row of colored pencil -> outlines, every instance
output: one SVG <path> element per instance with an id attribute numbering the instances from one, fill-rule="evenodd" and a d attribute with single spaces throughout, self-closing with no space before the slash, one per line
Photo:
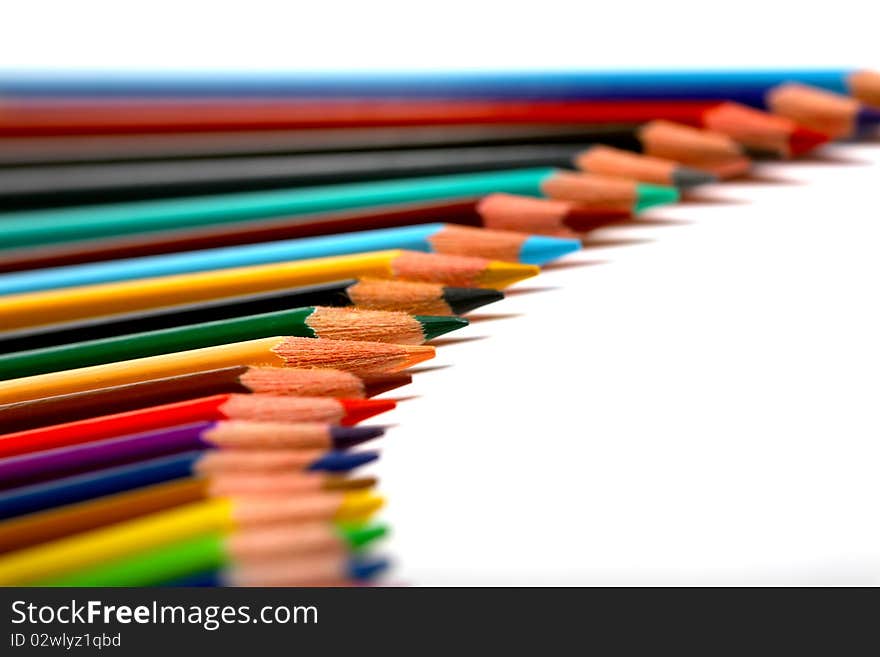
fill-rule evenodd
<path id="1" fill-rule="evenodd" d="M 380 457 L 370 443 L 384 435 L 385 426 L 361 423 L 396 406 L 387 393 L 411 382 L 410 368 L 435 356 L 429 341 L 469 324 L 462 316 L 504 298 L 503 290 L 580 248 L 586 233 L 609 224 L 625 225 L 645 210 L 677 202 L 698 186 L 747 175 L 753 158 L 792 158 L 880 123 L 880 75 L 853 71 L 736 72 L 354 75 L 153 76 L 0 77 L 5 110 L 0 115 L 0 476 L 0 584 L 53 586 L 230 585 L 256 586 L 349 585 L 371 581 L 389 565 L 373 548 L 389 529 L 374 517 L 383 504 L 375 478 L 357 471 Z"/>

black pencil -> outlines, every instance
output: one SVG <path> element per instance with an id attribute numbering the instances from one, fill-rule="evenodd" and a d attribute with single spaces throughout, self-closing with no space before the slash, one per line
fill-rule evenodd
<path id="1" fill-rule="evenodd" d="M 3 137 L 0 153 L 0 166 L 99 163 L 268 155 L 288 155 L 437 148 L 565 144 L 594 142 L 642 153 L 643 146 L 634 124 L 573 124 L 560 125 L 544 124 L 506 125 L 497 124 L 366 127 L 319 129 L 258 130 L 219 132 L 185 132 L 162 134 L 65 135 L 46 137 Z"/>
<path id="2" fill-rule="evenodd" d="M 35 327 L 30 329 L 0 333 L 0 353 L 15 352 L 170 328 L 285 310 L 304 306 L 356 307 L 373 310 L 392 310 L 420 314 L 459 315 L 504 298 L 503 293 L 492 289 L 445 287 L 437 284 L 390 281 L 348 279 L 330 283 L 220 299 L 117 315 L 101 316 L 73 322 Z"/>
<path id="3" fill-rule="evenodd" d="M 650 156 L 650 149 L 637 127 L 599 127 L 591 131 L 544 133 L 550 142 L 532 143 L 538 134 L 522 137 L 526 143 L 512 144 L 511 128 L 500 134 L 490 133 L 480 146 L 475 134 L 472 142 L 454 143 L 432 148 L 405 148 L 343 152 L 321 152 L 317 142 L 309 152 L 307 143 L 294 153 L 191 159 L 171 159 L 148 161 L 106 162 L 0 168 L 0 201 L 8 208 L 29 208 L 215 193 L 369 181 L 374 180 L 522 168 L 579 166 L 588 172 L 613 175 L 641 171 L 639 167 L 623 167 L 623 171 L 591 170 L 582 156 L 597 144 Z M 713 181 L 716 177 L 710 173 L 668 161 L 658 167 L 654 159 L 654 167 L 645 167 L 650 179 L 641 181 L 686 187 Z M 698 151 L 703 147 L 698 136 L 696 143 L 687 147 Z"/>
<path id="4" fill-rule="evenodd" d="M 489 148 L 444 148 L 396 151 L 268 156 L 75 165 L 0 170 L 0 202 L 7 209 L 20 209 L 147 199 L 313 186 L 487 171 L 544 167 L 568 168 L 573 166 L 574 155 L 586 145 L 563 145 L 502 146 Z"/>

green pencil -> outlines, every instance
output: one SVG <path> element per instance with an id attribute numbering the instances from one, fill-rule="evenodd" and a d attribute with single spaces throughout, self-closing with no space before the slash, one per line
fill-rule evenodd
<path id="1" fill-rule="evenodd" d="M 360 549 L 387 534 L 387 527 L 380 525 L 335 526 L 327 523 L 310 523 L 240 531 L 231 535 L 208 534 L 71 573 L 36 582 L 34 586 L 71 587 L 96 586 L 144 586 L 157 585 L 201 572 L 221 569 L 239 559 L 263 559 L 278 556 L 289 558 L 299 553 L 313 553 L 317 550 Z M 271 546 L 270 550 L 281 554 L 269 553 L 266 546 Z"/>
<path id="2" fill-rule="evenodd" d="M 531 196 L 542 196 L 571 201 L 596 210 L 637 211 L 678 200 L 678 193 L 675 188 L 575 173 L 549 168 L 537 168 L 335 185 L 265 191 L 28 211 L 0 214 L 0 244 L 5 248 L 32 246 L 163 230 L 268 218 L 447 199 L 470 199 L 498 192 Z"/>
<path id="3" fill-rule="evenodd" d="M 418 344 L 468 325 L 467 319 L 451 316 L 412 316 L 407 313 L 324 307 L 306 307 L 119 336 L 0 355 L 0 380 L 10 379 L 91 366 L 279 335 L 288 336 L 381 342 L 400 344 Z"/>

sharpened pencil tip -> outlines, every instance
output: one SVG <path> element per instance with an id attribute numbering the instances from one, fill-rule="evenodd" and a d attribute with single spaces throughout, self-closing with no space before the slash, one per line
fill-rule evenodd
<path id="1" fill-rule="evenodd" d="M 679 166 L 672 172 L 672 179 L 675 186 L 681 189 L 686 189 L 705 184 L 713 183 L 718 181 L 718 177 L 710 172 L 683 166 Z"/>
<path id="2" fill-rule="evenodd" d="M 863 106 L 858 110 L 857 120 L 859 128 L 870 128 L 880 124 L 880 108 L 878 108 Z"/>
<path id="3" fill-rule="evenodd" d="M 830 141 L 831 137 L 823 133 L 801 126 L 797 126 L 792 132 L 789 137 L 789 148 L 790 156 L 797 157 L 802 155 Z"/>
<path id="4" fill-rule="evenodd" d="M 420 345 L 418 346 L 407 346 L 406 348 L 407 352 L 406 357 L 401 369 L 405 369 L 413 366 L 417 364 L 434 358 L 436 354 L 434 347 L 425 345 Z"/>
<path id="5" fill-rule="evenodd" d="M 504 288 L 522 280 L 536 276 L 540 273 L 540 268 L 534 265 L 496 261 L 491 261 L 483 272 L 480 277 L 480 286 L 495 288 Z"/>
<path id="6" fill-rule="evenodd" d="M 359 520 L 367 517 L 384 506 L 385 501 L 383 497 L 371 490 L 355 491 L 345 493 L 335 515 L 336 519 L 340 521 L 353 520 Z"/>
<path id="7" fill-rule="evenodd" d="M 389 532 L 388 526 L 379 524 L 365 525 L 357 525 L 343 526 L 339 527 L 339 531 L 342 537 L 348 544 L 350 548 L 355 549 L 362 548 L 373 542 L 386 536 Z"/>
<path id="8" fill-rule="evenodd" d="M 422 330 L 425 340 L 429 340 L 464 327 L 469 324 L 468 320 L 459 317 L 451 316 L 424 316 L 418 315 L 414 318 L 421 324 Z"/>
<path id="9" fill-rule="evenodd" d="M 309 465 L 308 470 L 313 471 L 336 472 L 346 472 L 353 469 L 378 459 L 379 454 L 375 451 L 349 452 L 335 451 L 331 451 L 318 458 Z"/>
<path id="10" fill-rule="evenodd" d="M 637 191 L 637 198 L 635 208 L 637 212 L 645 210 L 652 207 L 674 203 L 680 199 L 680 195 L 678 191 L 675 187 L 651 184 L 647 183 L 640 183 L 636 185 Z"/>
<path id="11" fill-rule="evenodd" d="M 330 428 L 330 435 L 335 449 L 346 449 L 354 446 L 382 436 L 385 432 L 385 427 L 379 426 L 352 427 L 340 426 L 335 426 Z"/>
<path id="12" fill-rule="evenodd" d="M 462 315 L 481 307 L 501 300 L 505 298 L 503 293 L 497 290 L 486 288 L 475 288 L 443 287 L 443 298 L 453 313 L 457 315 Z"/>
<path id="13" fill-rule="evenodd" d="M 374 416 L 391 410 L 396 407 L 396 401 L 387 399 L 341 399 L 337 401 L 342 407 L 345 414 L 340 423 L 348 426 L 355 425 L 364 420 Z"/>
<path id="14" fill-rule="evenodd" d="M 540 266 L 566 255 L 581 250 L 581 241 L 575 239 L 561 238 L 538 235 L 531 235 L 521 245 L 519 260 L 523 263 L 536 265 Z"/>
<path id="15" fill-rule="evenodd" d="M 348 566 L 348 573 L 350 578 L 357 581 L 367 581 L 374 578 L 390 566 L 390 562 L 384 558 L 371 558 L 357 557 L 350 560 Z"/>

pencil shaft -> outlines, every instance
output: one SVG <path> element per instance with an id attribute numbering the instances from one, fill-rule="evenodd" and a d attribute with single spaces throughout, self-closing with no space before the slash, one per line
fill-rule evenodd
<path id="1" fill-rule="evenodd" d="M 77 135 L 42 137 L 6 137 L 0 152 L 0 166 L 142 161 L 278 154 L 348 153 L 366 151 L 390 151 L 423 148 L 437 148 L 598 143 L 636 151 L 642 148 L 632 125 L 566 123 L 562 124 L 477 124 L 374 127 L 370 128 L 263 130 L 200 133 L 196 132 L 175 132 L 164 134 Z"/>
<path id="2" fill-rule="evenodd" d="M 7 434 L 55 424 L 61 424 L 103 415 L 109 412 L 118 413 L 221 394 L 250 393 L 250 389 L 243 385 L 240 377 L 251 369 L 245 366 L 235 366 L 162 379 L 153 379 L 115 387 L 55 396 L 0 406 L 0 433 Z"/>
<path id="3" fill-rule="evenodd" d="M 196 573 L 224 568 L 229 560 L 222 534 L 208 534 L 148 551 L 136 553 L 130 557 L 114 561 L 53 578 L 37 581 L 35 585 L 42 586 L 154 586 Z"/>
<path id="4" fill-rule="evenodd" d="M 485 148 L 466 148 L 333 154 L 236 157 L 194 160 L 174 160 L 140 163 L 89 164 L 0 170 L 0 200 L 6 208 L 23 208 L 145 199 L 165 197 L 350 183 L 533 167 L 570 167 L 576 154 L 590 144 L 588 143 L 565 145 L 501 146 Z"/>
<path id="5" fill-rule="evenodd" d="M 542 183 L 556 173 L 551 167 L 384 181 L 343 185 L 335 185 L 209 196 L 30 211 L 0 214 L 3 230 L 4 245 L 8 248 L 80 240 L 95 237 L 154 231 L 185 226 L 195 226 L 381 205 L 456 198 L 470 198 L 496 192 L 504 192 L 534 196 L 542 196 Z"/>
<path id="6" fill-rule="evenodd" d="M 490 288 L 501 289 L 539 273 L 538 266 L 483 259 L 392 250 L 325 258 L 267 264 L 183 274 L 5 296 L 0 307 L 0 323 L 10 330 L 68 322 L 87 318 L 263 292 L 299 285 L 311 285 L 348 278 L 398 279 L 461 288 Z M 259 364 L 248 360 L 230 364 Z"/>
<path id="7" fill-rule="evenodd" d="M 167 429 L 100 441 L 72 447 L 42 451 L 16 457 L 0 459 L 0 489 L 8 489 L 112 467 L 120 466 L 188 451 L 198 451 L 212 447 L 202 436 L 215 425 L 212 421 L 189 424 L 171 427 Z"/>
<path id="8" fill-rule="evenodd" d="M 55 507 L 62 504 L 70 504 L 165 482 L 191 477 L 196 464 L 202 452 L 194 451 L 112 468 L 58 480 L 44 484 L 0 492 L 0 518 L 10 518 Z"/>
<path id="9" fill-rule="evenodd" d="M 337 282 L 279 290 L 256 294 L 160 308 L 139 312 L 91 318 L 80 322 L 71 322 L 19 331 L 0 332 L 0 352 L 5 353 L 45 348 L 56 345 L 95 340 L 133 333 L 138 333 L 279 311 L 306 306 L 346 307 L 354 305 L 346 290 L 357 283 L 357 279 L 344 279 Z"/>
<path id="10" fill-rule="evenodd" d="M 563 98 L 605 96 L 616 93 L 623 97 L 631 97 L 629 93 L 650 90 L 658 97 L 667 98 L 696 93 L 722 93 L 740 89 L 760 89 L 793 80 L 843 93 L 849 89 L 848 79 L 855 70 L 848 68 L 770 68 L 764 69 L 596 71 L 548 71 L 402 72 L 374 73 L 348 72 L 328 73 L 272 72 L 243 74 L 234 72 L 194 73 L 140 72 L 120 77 L 88 72 L 5 74 L 0 81 L 0 90 L 7 95 L 24 97 L 65 96 L 84 98 L 163 98 L 179 97 L 228 98 L 236 96 L 289 97 L 384 97 L 511 97 L 534 96 Z"/>
<path id="11" fill-rule="evenodd" d="M 436 251 L 431 238 L 443 230 L 443 223 L 418 225 L 255 244 L 127 259 L 0 275 L 0 295 L 13 294 L 126 280 L 167 276 L 187 273 L 354 254 L 393 249 L 402 249 L 428 253 Z"/>
<path id="12" fill-rule="evenodd" d="M 315 307 L 306 307 L 216 321 L 75 343 L 28 351 L 0 355 L 0 380 L 122 361 L 281 335 L 314 338 L 318 336 L 306 321 L 315 313 Z"/>
<path id="13" fill-rule="evenodd" d="M 440 200 L 305 214 L 194 227 L 172 228 L 157 232 L 108 237 L 53 245 L 0 250 L 0 273 L 95 262 L 99 261 L 186 251 L 347 232 L 354 230 L 376 229 L 441 221 L 476 226 L 482 225 L 482 219 L 476 210 L 477 198 L 463 198 L 455 200 Z"/>
<path id="14" fill-rule="evenodd" d="M 209 498 L 210 484 L 208 478 L 190 478 L 171 481 L 93 500 L 78 504 L 66 505 L 0 523 L 0 553 L 8 552 L 80 532 L 146 515 L 158 511 Z"/>

